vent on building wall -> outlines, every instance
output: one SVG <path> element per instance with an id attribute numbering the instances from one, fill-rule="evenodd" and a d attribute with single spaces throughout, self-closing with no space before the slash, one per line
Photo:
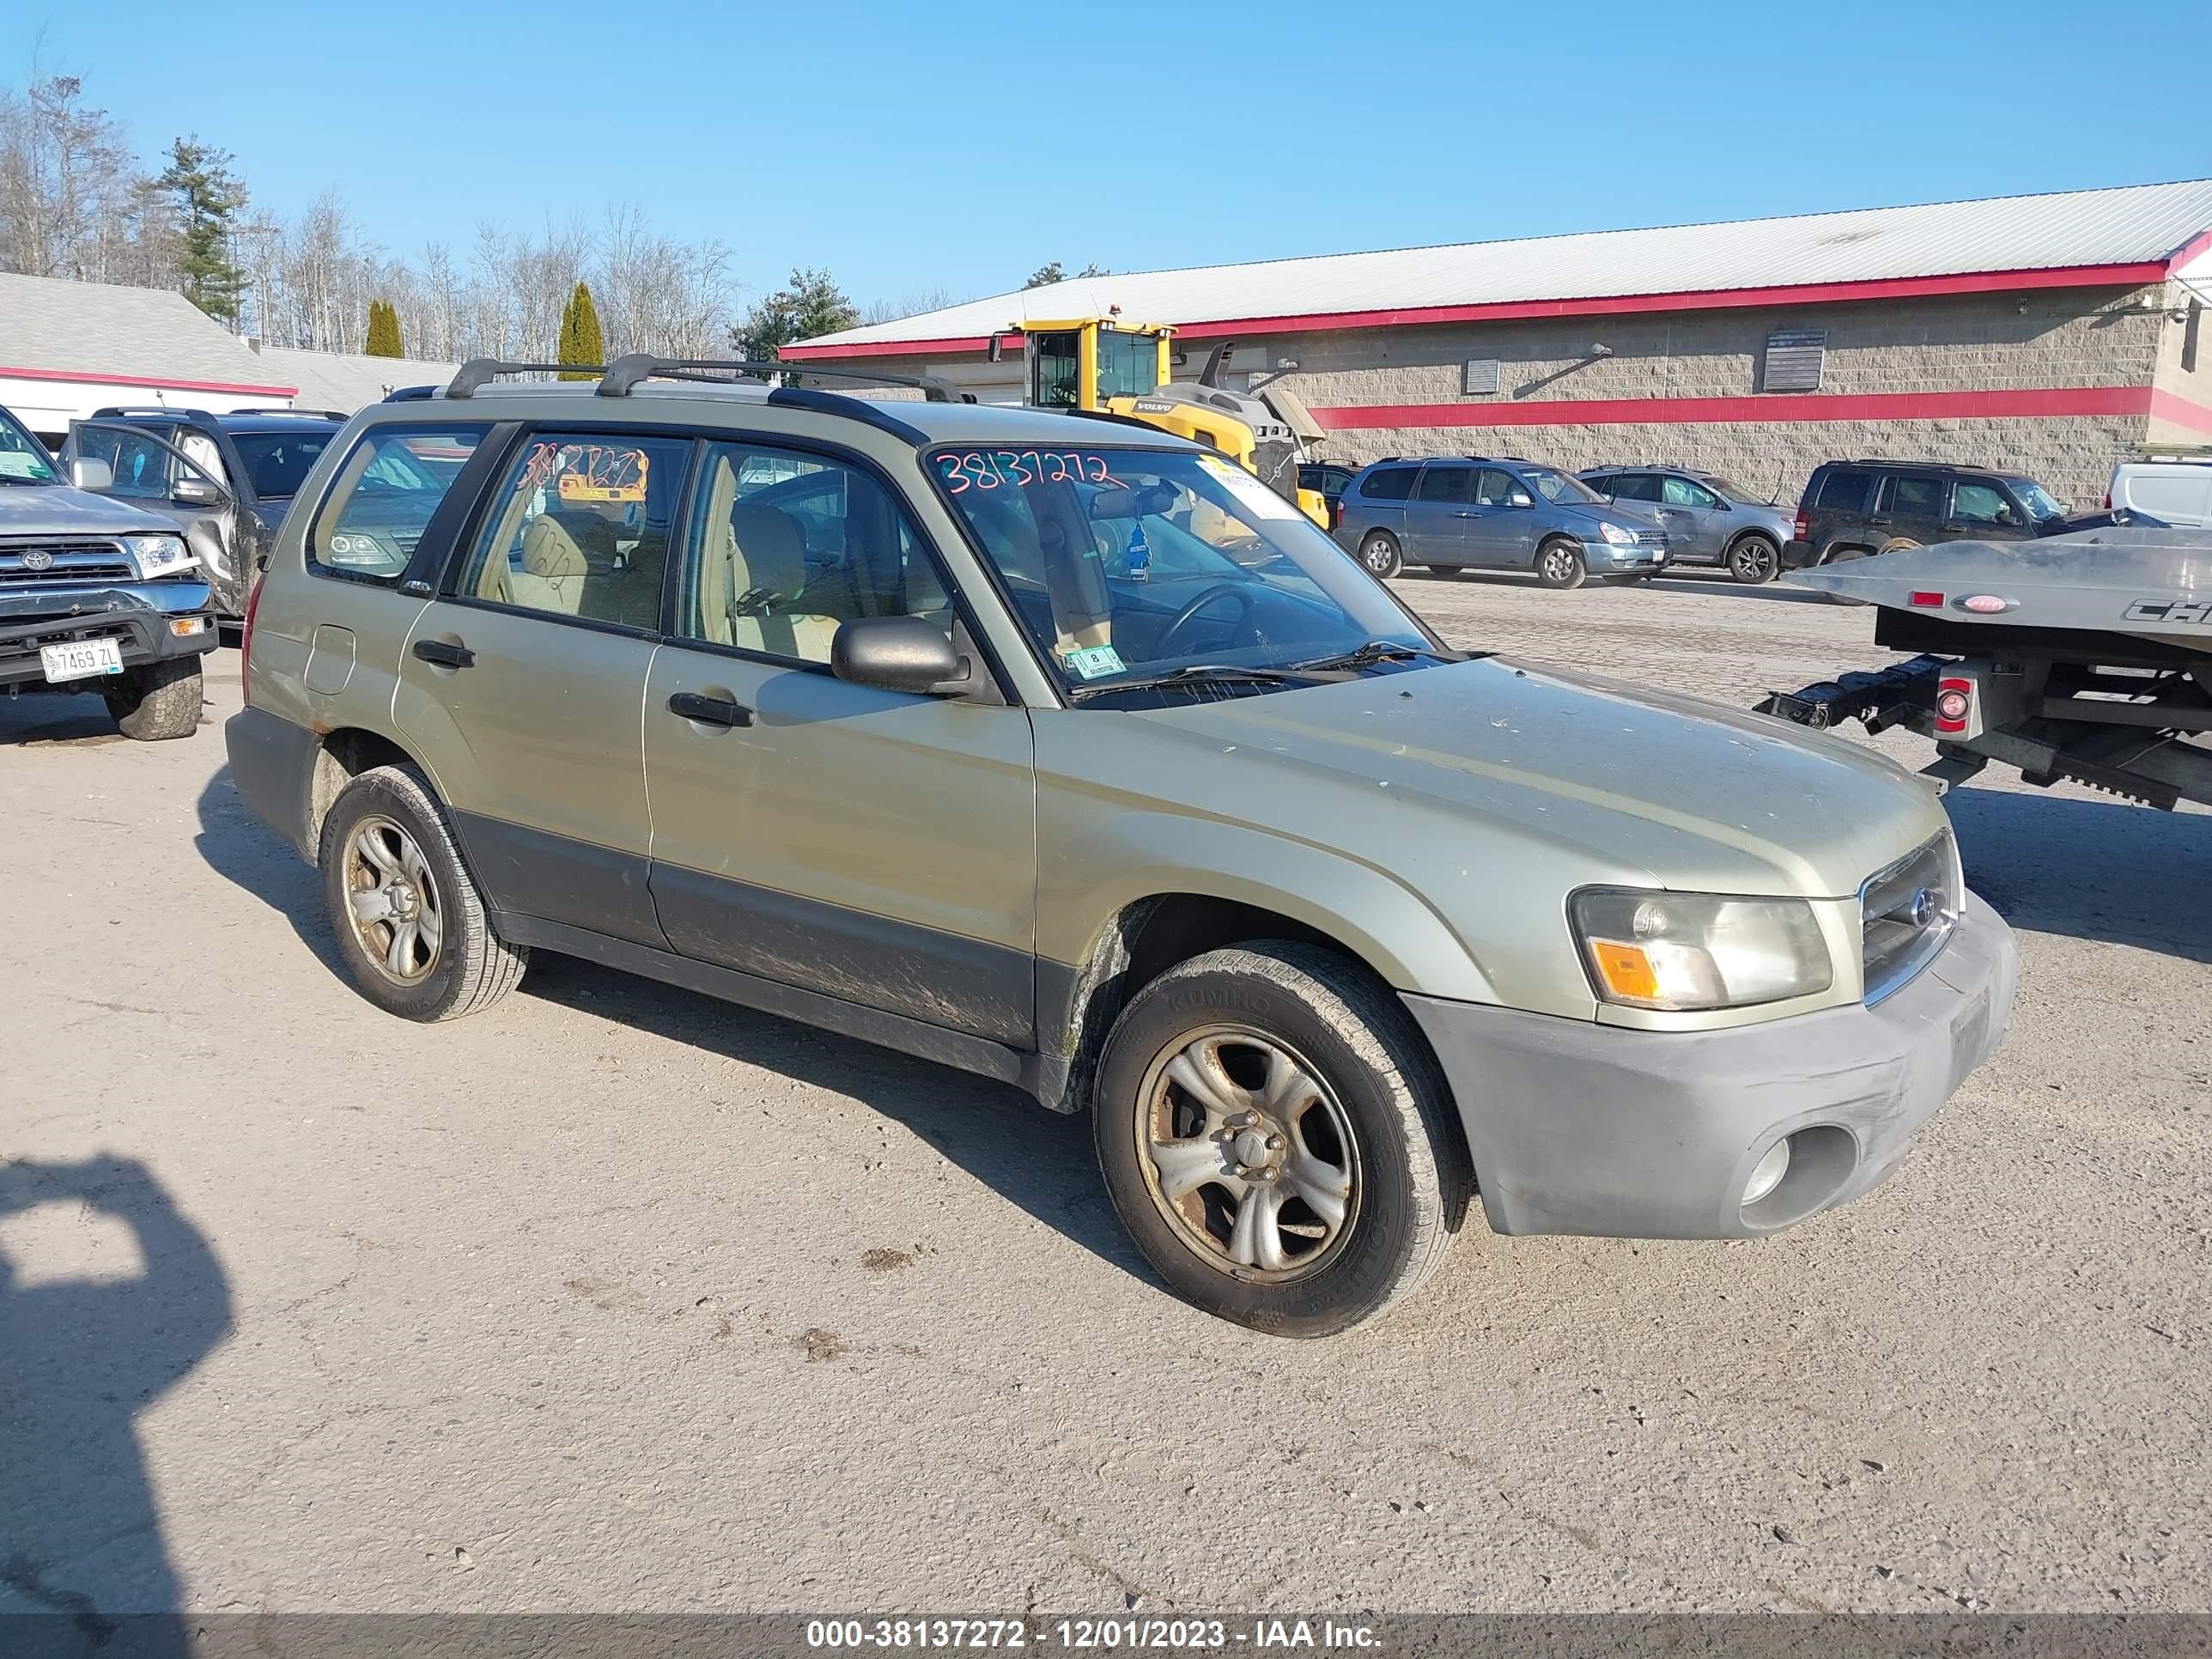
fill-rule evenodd
<path id="1" fill-rule="evenodd" d="M 1462 395 L 1492 395 L 1498 392 L 1500 381 L 1500 362 L 1494 359 L 1466 360 L 1463 368 Z"/>
<path id="2" fill-rule="evenodd" d="M 1765 349 L 1761 387 L 1765 392 L 1816 392 L 1821 389 L 1826 331 L 1820 329 L 1781 329 L 1771 332 Z"/>

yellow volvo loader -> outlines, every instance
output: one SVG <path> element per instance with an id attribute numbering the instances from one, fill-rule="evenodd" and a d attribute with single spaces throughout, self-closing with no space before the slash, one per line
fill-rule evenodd
<path id="1" fill-rule="evenodd" d="M 1231 390 L 1218 383 L 1233 343 L 1225 340 L 1214 347 L 1197 382 L 1172 380 L 1171 325 L 1130 324 L 1112 316 L 1025 323 L 1020 329 L 1025 361 L 1024 401 L 1032 406 L 1109 414 L 1135 420 L 1202 443 L 1233 459 L 1328 530 L 1328 514 L 1321 494 L 1297 487 L 1297 467 L 1308 444 L 1323 435 L 1303 404 L 1279 389 L 1273 398 Z M 1006 334 L 991 337 L 990 360 L 1001 361 Z"/>

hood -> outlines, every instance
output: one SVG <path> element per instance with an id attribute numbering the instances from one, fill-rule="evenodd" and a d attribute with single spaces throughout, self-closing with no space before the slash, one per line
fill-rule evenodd
<path id="1" fill-rule="evenodd" d="M 176 533 L 176 526 L 169 520 L 123 501 L 61 484 L 0 485 L 0 536 L 105 537 L 158 532 Z"/>
<path id="2" fill-rule="evenodd" d="M 1853 896 L 1866 877 L 1935 835 L 1947 823 L 1933 793 L 1878 753 L 1768 717 L 1587 676 L 1494 658 L 1310 688 L 1145 712 L 1137 717 L 1185 732 L 1212 750 L 1215 773 L 1233 772 L 1221 751 L 1281 776 L 1238 781 L 1237 796 L 1300 804 L 1320 817 L 1334 817 L 1330 786 L 1351 786 L 1368 811 L 1387 787 L 1395 825 L 1360 849 L 1377 864 L 1406 866 L 1468 818 L 1571 858 L 1580 881 L 1838 899 Z"/>

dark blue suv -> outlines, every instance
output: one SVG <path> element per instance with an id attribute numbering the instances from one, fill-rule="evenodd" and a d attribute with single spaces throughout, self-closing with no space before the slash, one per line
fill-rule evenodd
<path id="1" fill-rule="evenodd" d="M 1366 467 L 1346 486 L 1334 535 L 1371 574 L 1388 577 L 1410 562 L 1441 571 L 1468 568 L 1532 570 L 1548 588 L 1578 588 L 1591 572 L 1613 581 L 1637 581 L 1656 574 L 1668 565 L 1668 537 L 1656 514 L 1610 501 L 1566 471 L 1517 458 L 1453 457 L 1423 459 L 1390 458 Z"/>

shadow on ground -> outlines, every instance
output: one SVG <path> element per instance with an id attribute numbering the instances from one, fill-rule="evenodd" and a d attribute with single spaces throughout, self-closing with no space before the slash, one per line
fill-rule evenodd
<path id="1" fill-rule="evenodd" d="M 1826 594 L 1769 583 L 1757 586 L 1742 585 L 1717 570 L 1644 580 L 1632 585 L 1621 584 L 1617 591 L 1675 597 L 1730 597 L 1792 604 L 1832 605 Z M 1540 586 L 1533 574 L 1513 570 L 1464 568 L 1439 570 L 1408 566 L 1395 580 L 1415 582 L 1460 583 L 1533 588 Z M 1582 592 L 1602 591 L 1612 586 L 1593 574 Z"/>
<path id="2" fill-rule="evenodd" d="M 174 1612 L 181 1592 L 162 1540 L 158 1510 L 133 1425 L 137 1415 L 198 1363 L 229 1330 L 232 1314 L 227 1278 L 211 1249 L 143 1164 L 98 1156 L 74 1164 L 16 1161 L 0 1165 L 0 1220 L 56 1206 L 82 1218 L 110 1218 L 131 1230 L 143 1267 L 117 1279 L 42 1276 L 33 1253 L 20 1262 L 0 1249 L 0 1396 L 7 1428 L 0 1437 L 0 1643 L 11 1651 L 98 1652 L 126 1628 L 131 1655 L 185 1655 L 189 1646 L 181 1620 L 116 1616 Z"/>
<path id="3" fill-rule="evenodd" d="M 1951 791 L 1945 801 L 1958 834 L 1968 882 L 2017 928 L 2142 948 L 2200 963 L 2212 963 L 2212 817 L 2199 812 L 2166 812 L 2122 801 L 2094 801 L 2008 790 L 1967 787 Z"/>
<path id="4" fill-rule="evenodd" d="M 1105 1193 L 1093 1148 L 1090 1118 L 1049 1112 L 1018 1089 L 886 1048 L 572 957 L 535 951 L 520 992 L 647 1030 L 717 1056 L 781 1074 L 848 1097 L 905 1128 L 1005 1199 L 1102 1259 L 1154 1285 L 1159 1283 L 1131 1243 Z"/>
<path id="5" fill-rule="evenodd" d="M 520 986 L 522 994 L 631 1025 L 716 1055 L 783 1074 L 851 1097 L 908 1130 L 1009 1200 L 1095 1254 L 1152 1282 L 1151 1272 L 1127 1241 L 1100 1183 L 1087 1118 L 1052 1114 L 1017 1089 L 891 1050 L 550 951 L 538 951 Z M 210 781 L 199 798 L 197 848 L 211 869 L 284 916 L 300 939 L 333 975 L 348 979 L 334 944 L 318 873 L 262 825 L 237 794 L 227 764 Z"/>

